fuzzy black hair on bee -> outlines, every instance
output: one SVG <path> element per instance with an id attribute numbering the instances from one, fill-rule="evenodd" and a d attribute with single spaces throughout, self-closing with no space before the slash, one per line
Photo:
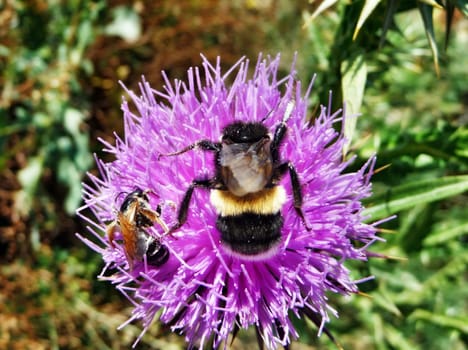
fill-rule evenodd
<path id="1" fill-rule="evenodd" d="M 182 149 L 182 150 L 161 156 L 175 156 L 194 149 L 215 152 L 215 177 L 204 179 L 193 179 L 180 203 L 176 224 L 169 229 L 170 234 L 179 229 L 186 222 L 191 199 L 195 188 L 204 188 L 210 190 L 210 200 L 218 215 L 216 225 L 221 234 L 221 240 L 224 246 L 234 254 L 254 259 L 271 255 L 281 240 L 281 232 L 283 225 L 281 210 L 287 199 L 286 191 L 280 183 L 281 179 L 288 173 L 291 181 L 295 210 L 305 225 L 302 209 L 303 196 L 297 172 L 291 162 L 280 159 L 279 152 L 287 131 L 286 123 L 294 108 L 294 102 L 290 102 L 287 106 L 282 122 L 276 127 L 273 136 L 262 122 L 247 122 L 237 121 L 228 125 L 223 128 L 220 142 L 201 140 Z"/>

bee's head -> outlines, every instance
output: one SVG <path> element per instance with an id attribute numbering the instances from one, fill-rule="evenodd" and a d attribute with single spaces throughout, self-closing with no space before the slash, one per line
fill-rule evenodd
<path id="1" fill-rule="evenodd" d="M 261 123 L 255 123 L 251 122 L 247 123 L 243 122 L 235 122 L 228 125 L 223 129 L 221 141 L 225 144 L 244 143 L 254 143 L 259 141 L 265 138 L 269 138 L 269 132 L 268 128 Z"/>
<path id="2" fill-rule="evenodd" d="M 149 202 L 148 192 L 150 191 L 146 190 L 143 190 L 137 187 L 136 186 L 135 190 L 126 195 L 120 209 L 121 212 L 125 212 L 133 203 L 140 201 L 147 203 Z"/>

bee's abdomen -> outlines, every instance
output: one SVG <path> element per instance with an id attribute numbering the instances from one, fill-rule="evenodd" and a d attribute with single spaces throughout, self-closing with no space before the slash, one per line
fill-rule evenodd
<path id="1" fill-rule="evenodd" d="M 269 250 L 278 245 L 281 239 L 281 230 L 283 223 L 283 219 L 280 212 L 266 215 L 251 213 L 245 213 L 241 215 L 229 216 L 219 216 L 217 220 L 217 227 L 221 234 L 222 243 L 229 249 L 234 252 L 239 254 L 252 256 L 268 252 Z"/>
<path id="2" fill-rule="evenodd" d="M 154 241 L 150 243 L 148 248 L 147 255 L 147 263 L 154 266 L 159 267 L 165 264 L 168 260 L 170 255 L 169 251 L 167 247 L 156 240 L 154 240 Z"/>

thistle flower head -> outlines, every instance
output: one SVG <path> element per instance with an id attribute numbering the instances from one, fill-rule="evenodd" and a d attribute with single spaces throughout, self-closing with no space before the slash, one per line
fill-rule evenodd
<path id="1" fill-rule="evenodd" d="M 146 330 L 156 317 L 173 330 L 184 334 L 190 345 L 218 347 L 233 332 L 254 326 L 260 343 L 273 350 L 279 345 L 286 346 L 298 336 L 290 317 L 310 317 L 322 331 L 328 332 L 324 326 L 336 312 L 328 303 L 326 293 L 331 292 L 346 295 L 358 292 L 357 281 L 353 281 L 344 263 L 349 259 L 368 260 L 367 248 L 377 239 L 375 226 L 363 223 L 361 200 L 370 195 L 370 176 L 375 159 L 371 158 L 358 172 L 345 172 L 350 161 L 343 161 L 342 149 L 346 139 L 334 127 L 343 117 L 341 110 L 334 113 L 327 107 L 321 107 L 320 114 L 314 121 L 307 123 L 307 100 L 311 89 L 301 96 L 301 83 L 295 79 L 294 70 L 284 78 L 278 77 L 279 57 L 259 60 L 251 77 L 248 73 L 249 60 L 242 59 L 227 72 L 222 73 L 219 61 L 214 66 L 204 59 L 202 68 L 189 69 L 186 82 L 167 80 L 163 91 L 154 91 L 146 81 L 141 81 L 139 94 L 129 91 L 130 100 L 123 103 L 125 138 L 115 137 L 115 144 L 104 143 L 106 151 L 112 153 L 116 160 L 106 163 L 97 159 L 101 176 L 91 176 L 92 184 L 84 188 L 85 205 L 78 212 L 89 223 L 94 239 L 82 238 L 89 246 L 102 255 L 105 265 L 100 277 L 106 277 L 135 304 L 130 321 L 142 320 Z M 189 205 L 186 222 L 171 235 L 165 234 L 164 222 L 170 227 L 176 223 L 180 203 L 193 179 L 213 178 L 215 174 L 214 153 L 196 149 L 173 156 L 167 156 L 201 140 L 219 141 L 224 127 L 237 121 L 263 123 L 272 134 L 283 121 L 287 127 L 287 133 L 278 150 L 280 160 L 293 165 L 297 173 L 302 195 L 302 220 L 295 207 L 291 176 L 283 176 L 279 183 L 285 190 L 285 202 L 280 209 L 283 222 L 280 241 L 268 254 L 245 256 L 233 253 L 222 241 L 217 225 L 218 214 L 210 200 L 210 190 L 195 188 Z M 125 195 L 136 189 L 148 189 L 148 208 L 158 213 L 163 224 L 146 225 L 135 232 L 147 240 L 142 256 L 130 262 L 122 222 L 115 221 L 122 209 Z M 152 264 L 149 246 L 155 242 L 169 252 L 161 264 Z M 103 233 L 112 221 L 115 238 L 112 242 Z M 89 218 L 84 209 L 91 209 L 95 218 Z"/>

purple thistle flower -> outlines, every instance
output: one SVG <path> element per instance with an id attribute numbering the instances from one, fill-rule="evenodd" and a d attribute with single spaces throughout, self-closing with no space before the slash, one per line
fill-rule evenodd
<path id="1" fill-rule="evenodd" d="M 176 331 L 184 334 L 190 345 L 218 347 L 232 333 L 234 338 L 238 331 L 254 325 L 259 343 L 272 350 L 281 344 L 286 348 L 293 338 L 299 337 L 289 317 L 308 317 L 333 339 L 324 325 L 336 312 L 327 302 L 327 291 L 347 295 L 358 292 L 357 281 L 352 280 L 344 262 L 349 259 L 366 260 L 372 254 L 366 250 L 377 239 L 375 226 L 363 223 L 361 200 L 371 195 L 370 178 L 375 161 L 374 156 L 356 173 L 344 173 L 350 161 L 342 161 L 345 138 L 332 127 L 344 117 L 342 111 L 331 113 L 330 106 L 321 108 L 320 114 L 310 126 L 306 122 L 308 97 L 312 86 L 301 96 L 301 85 L 292 72 L 284 78 L 278 78 L 279 56 L 274 59 L 259 60 L 252 77 L 248 77 L 248 60 L 242 59 L 224 75 L 221 71 L 219 59 L 214 67 L 204 58 L 203 69 L 189 69 L 187 83 L 167 80 L 163 91 L 154 91 L 145 80 L 140 84 L 141 96 L 127 90 L 134 106 L 123 103 L 125 138 L 116 137 L 115 146 L 104 142 L 105 150 L 115 156 L 114 162 L 105 163 L 97 159 L 101 177 L 90 175 L 93 184 L 84 188 L 85 205 L 77 212 L 90 224 L 89 229 L 96 239 L 79 238 L 104 257 L 105 265 L 100 277 L 106 278 L 134 303 L 134 311 L 129 321 L 142 320 L 146 331 L 158 313 L 160 321 Z M 234 254 L 223 245 L 216 225 L 217 213 L 210 200 L 210 190 L 195 189 L 189 208 L 187 222 L 171 235 L 166 235 L 161 225 L 147 225 L 142 232 L 169 252 L 169 259 L 162 264 L 151 265 L 149 255 L 130 263 L 123 244 L 112 244 L 103 233 L 107 224 L 113 221 L 126 195 L 137 188 L 148 189 L 148 206 L 161 209 L 161 219 L 170 226 L 176 223 L 179 204 L 193 179 L 214 177 L 213 153 L 195 149 L 176 156 L 163 156 L 204 139 L 218 141 L 224 127 L 236 121 L 261 122 L 273 133 L 294 101 L 294 107 L 287 122 L 288 131 L 280 150 L 280 159 L 294 164 L 302 187 L 304 221 L 300 218 L 293 205 L 293 195 L 290 177 L 285 175 L 280 182 L 287 196 L 281 211 L 284 221 L 279 244 L 265 256 L 245 256 Z M 96 218 L 91 218 L 84 209 L 90 209 Z M 120 233 L 116 229 L 116 241 Z"/>

